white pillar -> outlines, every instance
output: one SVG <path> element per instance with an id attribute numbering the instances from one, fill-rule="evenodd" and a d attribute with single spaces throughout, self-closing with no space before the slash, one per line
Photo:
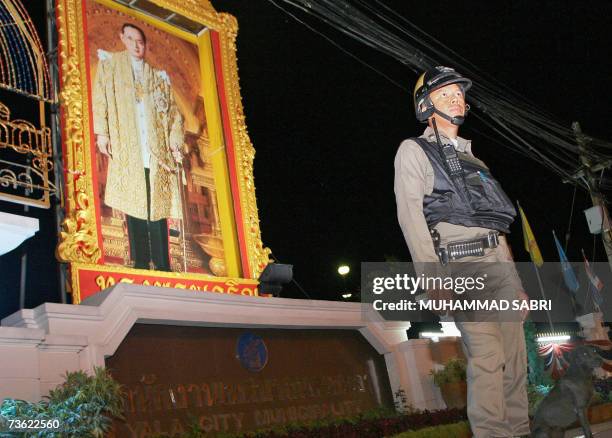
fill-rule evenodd
<path id="1" fill-rule="evenodd" d="M 435 364 L 432 358 L 429 339 L 413 339 L 398 344 L 394 350 L 385 356 L 393 393 L 396 394 L 398 390 L 402 389 L 406 395 L 408 404 L 413 408 L 433 410 L 445 408 L 439 389 L 434 385 L 433 380 L 429 374 Z"/>

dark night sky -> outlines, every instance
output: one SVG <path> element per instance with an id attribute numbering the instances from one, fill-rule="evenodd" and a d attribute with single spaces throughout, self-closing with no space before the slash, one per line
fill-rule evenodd
<path id="1" fill-rule="evenodd" d="M 234 14 L 239 21 L 238 60 L 243 102 L 251 139 L 256 149 L 255 178 L 263 241 L 281 261 L 293 264 L 295 278 L 314 298 L 337 299 L 343 287 L 335 269 L 340 262 L 347 262 L 353 269 L 347 287 L 358 287 L 360 261 L 384 261 L 387 255 L 404 261 L 410 258 L 397 222 L 393 189 L 393 158 L 401 140 L 420 133 L 424 127 L 415 122 L 410 95 L 349 57 L 265 0 L 212 0 L 217 10 Z M 382 1 L 478 66 L 556 116 L 559 122 L 568 126 L 577 119 L 588 134 L 612 140 L 609 105 L 612 101 L 609 18 L 612 14 L 612 2 L 602 1 L 518 0 L 510 2 L 452 1 L 407 2 L 398 0 Z M 560 236 L 566 231 L 573 188 L 542 167 L 476 133 L 482 128 L 472 117 L 461 130 L 460 135 L 474 140 L 473 153 L 487 163 L 512 199 L 519 199 L 527 213 L 546 260 L 557 260 L 550 232 L 554 228 Z M 402 65 L 346 38 L 319 22 L 308 20 L 351 51 L 411 90 L 417 76 Z M 581 211 L 590 205 L 586 192 L 578 191 L 569 252 L 570 259 L 578 259 L 581 246 L 590 254 L 593 243 Z M 50 267 L 31 284 L 27 308 L 49 300 L 59 300 Z M 46 229 L 28 247 L 37 266 L 52 264 L 48 242 L 55 232 L 53 222 L 47 221 L 40 225 Z M 3 274 L 0 316 L 16 311 L 17 285 Z M 517 259 L 528 260 L 522 246 L 520 222 L 514 223 L 510 240 Z M 14 271 L 19 250 L 0 259 L 2 272 Z M 287 296 L 300 296 L 295 287 L 288 287 Z M 43 1 L 26 2 L 31 10 Z M 599 242 L 598 260 L 603 260 L 603 250 Z"/>
<path id="2" fill-rule="evenodd" d="M 393 159 L 400 140 L 420 133 L 424 127 L 415 121 L 410 95 L 343 53 L 267 1 L 215 1 L 216 9 L 234 14 L 239 20 L 238 59 L 242 93 L 251 138 L 256 148 L 255 176 L 264 243 L 272 248 L 277 258 L 295 265 L 295 278 L 311 293 L 324 298 L 336 298 L 341 285 L 334 270 L 341 260 L 353 266 L 352 286 L 358 285 L 360 261 L 383 261 L 386 254 L 405 261 L 410 257 L 396 219 L 393 185 Z M 609 18 L 612 4 L 601 1 L 582 3 L 551 1 L 530 2 L 473 2 L 434 1 L 423 3 L 384 0 L 386 4 L 487 72 L 555 115 L 568 127 L 573 119 L 580 120 L 585 131 L 609 140 L 612 134 L 604 107 L 612 101 L 612 91 L 608 83 L 611 61 L 605 54 L 610 41 Z M 469 118 L 460 134 L 474 140 L 474 153 L 486 162 L 504 186 L 511 199 L 520 199 L 531 221 L 545 258 L 556 260 L 550 230 L 554 228 L 562 235 L 567 227 L 573 187 L 561 183 L 560 178 L 533 162 L 476 134 L 471 128 L 484 129 Z M 316 27 L 411 91 L 417 76 L 401 64 L 349 40 L 321 23 L 309 20 Z M 587 193 L 578 191 L 570 255 L 578 258 L 580 245 L 590 252 L 593 244 L 581 211 L 587 204 Z M 522 247 L 520 222 L 514 222 L 511 239 L 517 259 L 529 260 Z"/>

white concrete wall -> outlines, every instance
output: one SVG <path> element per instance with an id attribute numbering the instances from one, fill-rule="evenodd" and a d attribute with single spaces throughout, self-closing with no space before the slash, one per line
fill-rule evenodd
<path id="1" fill-rule="evenodd" d="M 2 320 L 0 330 L 0 399 L 8 397 L 37 401 L 63 380 L 65 372 L 80 369 L 90 371 L 96 366 L 104 366 L 105 357 L 112 356 L 134 323 L 226 327 L 253 327 L 311 329 L 357 329 L 386 360 L 392 391 L 404 390 L 412 406 L 431 409 L 443 407 L 428 374 L 433 364 L 428 350 L 429 340 L 407 340 L 406 331 L 411 324 L 403 322 L 384 322 L 375 314 L 368 314 L 367 319 L 361 304 L 340 302 L 253 297 L 124 284 L 119 284 L 86 300 L 80 306 L 46 303 L 34 309 L 22 310 Z"/>
<path id="2" fill-rule="evenodd" d="M 0 399 L 15 394 L 15 398 L 35 401 L 40 399 L 42 395 L 40 385 L 39 345 L 43 342 L 45 335 L 43 330 L 22 328 L 0 327 Z"/>

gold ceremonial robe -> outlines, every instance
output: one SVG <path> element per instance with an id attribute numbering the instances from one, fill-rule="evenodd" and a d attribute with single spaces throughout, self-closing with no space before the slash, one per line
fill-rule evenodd
<path id="1" fill-rule="evenodd" d="M 93 112 L 94 134 L 109 136 L 112 156 L 109 163 L 104 199 L 105 204 L 136 218 L 147 219 L 147 198 L 145 176 L 136 106 L 136 98 L 142 99 L 146 122 L 147 141 L 150 152 L 150 172 L 151 194 L 150 221 L 171 217 L 182 218 L 177 166 L 170 149 L 182 151 L 184 135 L 182 118 L 174 99 L 168 76 L 164 71 L 155 69 L 143 61 L 142 80 L 137 83 L 134 78 L 130 55 L 127 51 L 111 53 L 100 50 L 97 70 L 93 88 Z"/>

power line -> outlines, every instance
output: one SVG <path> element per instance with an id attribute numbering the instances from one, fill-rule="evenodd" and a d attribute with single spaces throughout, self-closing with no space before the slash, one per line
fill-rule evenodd
<path id="1" fill-rule="evenodd" d="M 312 16 L 341 33 L 367 46 L 396 60 L 414 72 L 423 71 L 442 63 L 452 65 L 472 79 L 476 85 L 469 94 L 468 99 L 479 119 L 489 128 L 508 142 L 511 149 L 540 163 L 564 179 L 573 179 L 579 167 L 579 149 L 572 130 L 560 124 L 554 116 L 544 111 L 512 89 L 506 86 L 493 77 L 483 72 L 459 54 L 434 38 L 379 0 L 373 1 L 379 8 L 373 7 L 371 2 L 360 0 L 281 0 L 304 13 Z M 344 52 L 376 72 L 401 89 L 405 88 L 378 69 L 364 61 L 360 57 L 344 48 L 331 37 L 324 34 L 278 5 L 274 0 L 268 1 L 316 33 L 322 36 Z M 591 148 L 585 152 L 593 162 L 608 160 L 612 157 L 604 151 L 612 149 L 612 143 L 599 139 L 590 139 Z M 584 181 L 576 180 L 581 187 L 586 188 Z"/>

